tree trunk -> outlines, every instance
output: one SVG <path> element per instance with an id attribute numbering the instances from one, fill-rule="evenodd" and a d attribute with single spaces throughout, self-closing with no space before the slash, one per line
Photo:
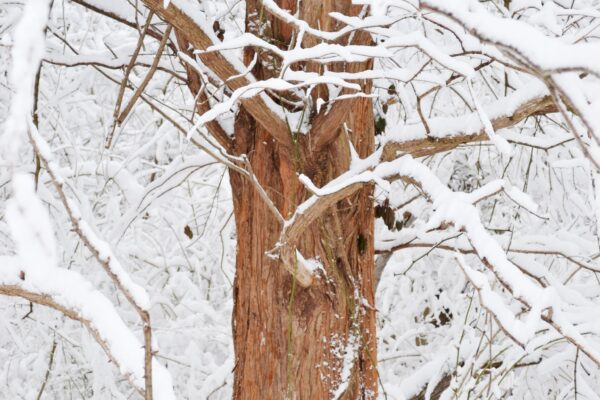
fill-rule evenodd
<path id="1" fill-rule="evenodd" d="M 322 263 L 324 271 L 309 289 L 301 288 L 279 261 L 264 254 L 275 247 L 281 230 L 280 224 L 248 180 L 231 171 L 231 178 L 237 234 L 237 250 L 233 321 L 235 354 L 234 385 L 234 399 L 375 399 L 377 392 L 376 330 L 373 291 L 374 255 L 372 187 L 340 202 L 309 227 L 297 246 L 305 258 L 317 259 Z M 370 154 L 374 147 L 372 104 L 370 99 L 359 98 L 352 101 L 349 116 L 342 121 L 347 129 L 336 133 L 326 145 L 316 148 L 312 145 L 311 132 L 306 135 L 291 132 L 295 148 L 287 149 L 278 146 L 271 136 L 242 109 L 237 113 L 233 153 L 248 155 L 255 175 L 284 217 L 289 217 L 300 203 L 310 196 L 298 180 L 298 174 L 303 173 L 320 186 L 347 170 L 350 163 L 350 140 L 361 158 Z M 267 18 L 258 1 L 248 0 L 247 5 L 247 30 L 272 38 L 272 42 L 285 47 L 294 38 L 290 27 Z M 355 15 L 358 10 L 347 1 L 304 0 L 301 4 L 301 17 L 314 26 L 329 30 L 338 28 L 327 15 L 333 10 Z M 259 79 L 270 77 L 277 73 L 277 61 L 259 52 L 259 61 L 253 72 Z M 336 65 L 331 68 L 352 71 L 371 67 L 369 63 L 348 65 Z M 327 101 L 326 86 L 313 90 L 314 100 L 318 96 Z M 369 41 L 368 36 L 357 35 L 353 38 L 345 37 L 340 42 Z M 296 1 L 280 1 L 281 7 L 294 10 Z M 306 70 L 319 71 L 320 66 L 308 63 L 302 67 Z M 245 56 L 247 65 L 254 56 L 253 50 L 247 50 Z M 371 90 L 367 82 L 360 82 L 366 90 Z M 338 123 L 334 129 L 342 129 Z"/>

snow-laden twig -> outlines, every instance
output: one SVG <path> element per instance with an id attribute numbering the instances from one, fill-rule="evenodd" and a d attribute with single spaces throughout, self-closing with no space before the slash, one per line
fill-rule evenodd
<path id="1" fill-rule="evenodd" d="M 436 249 L 453 252 L 458 251 L 463 254 L 475 254 L 473 247 L 465 240 L 453 243 L 452 245 L 442 244 L 454 237 L 441 236 L 435 232 L 429 232 L 425 234 L 414 229 L 405 229 L 390 237 L 377 241 L 375 245 L 376 253 L 384 255 L 390 252 L 413 248 L 420 248 L 429 249 L 433 247 Z M 562 241 L 553 240 L 549 238 L 540 238 L 534 243 L 530 243 L 525 240 L 521 241 L 517 239 L 512 240 L 509 247 L 506 243 L 504 247 L 505 252 L 515 254 L 532 255 L 555 256 L 561 257 L 580 268 L 594 272 L 600 272 L 600 267 L 588 261 L 582 260 L 578 252 L 584 250 L 578 247 L 568 246 Z M 586 257 L 591 260 L 593 256 Z"/>
<path id="2" fill-rule="evenodd" d="M 459 61 L 445 53 L 430 41 L 418 32 L 412 32 L 408 34 L 397 35 L 375 46 L 353 45 L 344 45 L 325 43 L 320 43 L 312 47 L 302 48 L 297 46 L 290 50 L 283 50 L 250 33 L 246 33 L 236 38 L 220 44 L 209 47 L 206 51 L 219 51 L 251 46 L 260 47 L 277 55 L 282 58 L 282 73 L 286 71 L 287 67 L 298 62 L 309 60 L 313 62 L 330 63 L 343 61 L 348 62 L 362 62 L 372 58 L 392 58 L 396 48 L 415 47 L 445 67 L 467 78 L 475 74 L 472 67 L 466 63 Z"/>
<path id="3" fill-rule="evenodd" d="M 383 25 L 387 25 L 396 22 L 392 19 L 381 16 L 369 17 L 361 19 L 359 24 L 352 24 L 348 21 L 346 26 L 337 31 L 330 32 L 311 27 L 307 22 L 282 9 L 274 0 L 260 0 L 267 11 L 279 19 L 289 24 L 294 25 L 297 29 L 315 37 L 328 41 L 334 41 L 350 33 L 360 29 L 365 29 L 371 27 L 377 27 Z M 331 13 L 330 16 L 343 20 L 344 16 L 337 13 Z"/>
<path id="4" fill-rule="evenodd" d="M 65 182 L 60 174 L 59 167 L 53 159 L 50 148 L 47 143 L 39 134 L 34 124 L 30 120 L 28 133 L 31 143 L 36 153 L 50 176 L 74 228 L 79 237 L 105 270 L 109 276 L 131 304 L 139 313 L 146 313 L 150 306 L 149 297 L 144 288 L 134 282 L 112 251 L 109 244 L 97 236 L 93 229 L 83 218 L 75 203 L 68 198 L 64 189 Z"/>
<path id="5" fill-rule="evenodd" d="M 218 116 L 231 110 L 235 104 L 243 99 L 247 99 L 252 98 L 266 90 L 281 91 L 293 90 L 297 88 L 314 86 L 320 84 L 334 84 L 346 88 L 356 90 L 360 90 L 360 86 L 356 84 L 346 82 L 343 80 L 334 76 L 315 76 L 313 79 L 294 84 L 279 78 L 272 78 L 265 80 L 252 83 L 235 90 L 227 101 L 217 104 L 199 117 L 193 130 L 217 118 Z M 285 129 L 285 134 L 289 134 L 289 129 Z"/>
<path id="6" fill-rule="evenodd" d="M 439 181 L 435 175 L 424 165 L 405 155 L 397 165 L 399 174 L 415 182 L 430 199 L 434 206 L 435 212 L 423 229 L 428 230 L 447 224 L 451 224 L 457 229 L 465 233 L 480 260 L 494 275 L 503 286 L 510 292 L 512 297 L 530 309 L 530 316 L 535 321 L 536 315 L 547 322 L 591 359 L 596 365 L 600 366 L 600 354 L 577 330 L 573 324 L 569 322 L 562 310 L 562 305 L 560 301 L 553 293 L 553 289 L 541 287 L 533 281 L 508 259 L 505 253 L 500 246 L 490 235 L 482 225 L 475 207 L 464 201 L 464 195 L 460 193 L 454 193 Z M 526 331 L 509 323 L 510 319 L 496 316 L 498 321 L 506 331 L 516 338 L 531 338 L 536 327 L 534 323 L 528 324 Z"/>
<path id="7" fill-rule="evenodd" d="M 496 320 L 503 329 L 506 335 L 510 337 L 515 342 L 524 348 L 526 343 L 530 340 L 535 331 L 534 330 L 539 319 L 539 309 L 537 318 L 531 318 L 529 326 L 525 326 L 525 324 L 516 318 L 514 314 L 507 307 L 498 293 L 494 292 L 486 276 L 482 273 L 473 269 L 467 265 L 466 261 L 461 257 L 460 253 L 456 253 L 455 257 L 459 265 L 467 278 L 475 288 L 479 295 L 480 303 Z"/>
<path id="8" fill-rule="evenodd" d="M 145 394 L 145 360 L 144 347 L 123 321 L 110 301 L 77 272 L 47 265 L 34 265 L 24 269 L 14 257 L 0 256 L 0 294 L 21 297 L 34 303 L 53 308 L 69 318 L 81 322 L 115 365 L 121 374 L 129 380 L 136 391 L 143 395 Z M 157 400 L 175 400 L 170 373 L 159 362 L 153 359 L 153 397 Z M 29 268 L 47 270 L 43 276 L 28 273 Z"/>
<path id="9" fill-rule="evenodd" d="M 506 140 L 495 133 L 493 126 L 490 120 L 483 109 L 477 97 L 474 92 L 473 87 L 471 80 L 467 80 L 467 84 L 471 97 L 476 109 L 478 115 L 484 128 L 484 131 L 492 142 L 498 149 L 502 153 L 507 156 L 511 156 L 512 150 L 510 146 Z"/>

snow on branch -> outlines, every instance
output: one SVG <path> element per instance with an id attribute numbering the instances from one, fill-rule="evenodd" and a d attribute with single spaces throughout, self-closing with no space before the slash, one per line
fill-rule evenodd
<path id="1" fill-rule="evenodd" d="M 283 50 L 250 33 L 246 33 L 236 38 L 218 45 L 212 46 L 205 51 L 217 51 L 251 46 L 260 47 L 277 55 L 282 58 L 282 73 L 291 65 L 301 61 L 310 60 L 314 62 L 329 63 L 342 61 L 349 62 L 361 62 L 371 58 L 393 58 L 393 50 L 398 48 L 415 47 L 445 67 L 466 77 L 472 76 L 475 72 L 471 66 L 448 55 L 419 32 L 412 32 L 407 34 L 397 35 L 374 46 L 354 45 L 349 44 L 345 45 L 330 43 L 320 43 L 314 46 L 305 48 L 301 47 L 300 42 L 293 48 L 289 50 Z M 365 18 L 364 22 L 359 24 L 363 29 L 372 26 L 389 25 L 392 21 L 388 18 Z M 301 27 L 301 32 L 309 29 L 306 23 L 293 18 L 286 22 L 294 22 Z M 359 28 L 356 25 L 341 30 L 340 32 L 352 31 Z M 337 37 L 338 33 L 331 33 L 323 32 L 322 35 L 326 36 Z M 276 10 L 271 1 L 268 7 L 272 11 Z M 281 16 L 286 13 L 276 12 L 276 15 Z M 338 19 L 345 21 L 338 12 Z M 312 33 L 318 33 L 313 28 Z"/>
<path id="2" fill-rule="evenodd" d="M 408 153 L 416 157 L 425 156 L 452 149 L 461 144 L 489 139 L 486 129 L 478 112 L 474 112 L 456 117 L 436 117 L 428 120 L 429 132 L 421 125 L 405 125 L 401 132 L 394 132 L 385 135 L 382 140 L 384 146 L 383 155 L 384 159 L 388 161 L 392 160 L 402 153 Z M 556 112 L 556 108 L 544 85 L 538 82 L 533 82 L 526 85 L 512 93 L 489 104 L 481 106 L 482 111 L 490 122 L 494 132 L 513 126 L 530 116 Z M 513 134 L 511 139 L 516 140 Z"/>
<path id="3" fill-rule="evenodd" d="M 52 160 L 46 143 L 38 135 L 34 125 L 30 123 L 30 140 L 51 175 L 78 234 L 105 268 L 117 286 L 125 295 L 142 317 L 145 343 L 141 344 L 125 325 L 108 299 L 76 272 L 58 268 L 53 229 L 48 215 L 36 194 L 32 177 L 16 173 L 12 179 L 14 194 L 7 207 L 7 218 L 17 249 L 17 257 L 0 257 L 0 294 L 22 297 L 36 303 L 48 306 L 62 312 L 65 316 L 83 323 L 113 362 L 119 367 L 120 371 L 146 399 L 174 399 L 170 375 L 153 357 L 150 338 L 149 301 L 146 291 L 133 283 L 112 254 L 108 245 L 100 240 L 84 221 L 79 218 L 62 190 L 63 181 L 56 171 L 57 167 Z"/>
<path id="4" fill-rule="evenodd" d="M 596 365 L 600 366 L 600 353 L 580 334 L 576 328 L 565 316 L 562 303 L 551 287 L 541 287 L 520 270 L 515 264 L 508 260 L 506 254 L 500 246 L 490 235 L 480 221 L 476 208 L 468 203 L 463 193 L 454 193 L 439 181 L 435 175 L 424 165 L 407 156 L 398 159 L 406 161 L 398 164 L 398 174 L 409 179 L 419 186 L 431 200 L 435 211 L 423 229 L 427 231 L 448 224 L 465 233 L 480 260 L 494 275 L 499 282 L 510 292 L 511 296 L 529 309 L 529 318 L 533 321 L 541 318 L 547 322 L 591 359 Z M 537 324 L 532 322 L 527 323 L 527 329 L 523 330 L 523 326 L 512 324 L 507 316 L 495 316 L 501 325 L 513 338 L 533 338 Z M 470 274 L 478 288 L 485 289 L 485 285 L 476 275 Z M 497 306 L 491 296 L 486 294 L 489 308 Z"/>
<path id="5" fill-rule="evenodd" d="M 526 324 L 519 320 L 508 308 L 499 294 L 493 291 L 486 275 L 468 266 L 466 262 L 458 252 L 455 257 L 459 266 L 463 271 L 469 281 L 475 288 L 479 295 L 481 305 L 493 316 L 504 331 L 514 342 L 525 348 L 525 345 L 533 336 L 538 323 L 540 310 L 535 313 L 531 313 Z"/>
<path id="6" fill-rule="evenodd" d="M 600 78 L 600 46 L 597 42 L 569 43 L 563 40 L 547 36 L 529 24 L 520 20 L 495 16 L 478 3 L 465 0 L 451 3 L 439 0 L 424 0 L 420 2 L 421 8 L 439 13 L 457 23 L 472 35 L 483 42 L 493 45 L 502 50 L 505 54 L 529 73 L 539 78 L 548 88 L 558 109 L 568 124 L 581 149 L 595 167 L 600 171 L 600 118 L 593 100 L 586 92 L 583 80 L 591 77 Z M 586 140 L 586 135 L 579 133 L 566 111 L 567 107 L 578 116 L 591 134 L 591 140 Z M 563 100 L 567 106 L 562 105 Z"/>
<path id="7" fill-rule="evenodd" d="M 88 281 L 75 271 L 42 264 L 26 265 L 14 257 L 0 256 L 0 294 L 19 297 L 54 309 L 71 319 L 81 322 L 101 347 L 109 358 L 140 394 L 145 395 L 145 362 L 144 347 L 123 321 L 110 301 Z M 157 400 L 175 400 L 170 373 L 153 358 L 153 378 L 153 397 Z M 46 271 L 44 275 L 31 272 L 40 270 Z"/>
<path id="8" fill-rule="evenodd" d="M 108 243 L 100 238 L 92 228 L 83 218 L 75 203 L 68 198 L 64 189 L 64 180 L 60 174 L 58 165 L 53 159 L 50 147 L 45 140 L 41 137 L 32 121 L 28 118 L 29 126 L 27 132 L 31 143 L 41 163 L 48 173 L 70 220 L 74 230 L 84 244 L 99 263 L 118 289 L 136 311 L 143 323 L 144 344 L 143 348 L 144 358 L 144 389 L 146 400 L 151 400 L 153 396 L 153 376 L 154 357 L 152 347 L 152 332 L 149 309 L 150 305 L 150 299 L 145 289 L 133 281 L 116 257 Z"/>
<path id="9" fill-rule="evenodd" d="M 484 228 L 479 218 L 479 214 L 473 203 L 502 190 L 516 203 L 535 212 L 537 208 L 527 195 L 499 181 L 494 181 L 470 194 L 451 192 L 426 166 L 407 155 L 389 162 L 379 162 L 380 153 L 376 152 L 369 158 L 355 163 L 354 168 L 320 189 L 314 187 L 310 181 L 304 178 L 305 184 L 315 194 L 299 206 L 295 213 L 285 224 L 277 248 L 285 264 L 293 260 L 289 255 L 298 239 L 308 226 L 330 206 L 363 187 L 368 183 L 378 183 L 386 189 L 385 180 L 401 179 L 419 187 L 433 205 L 434 212 L 421 231 L 426 232 L 447 226 L 453 226 L 458 230 L 465 233 L 471 246 L 482 263 L 510 293 L 512 297 L 529 309 L 526 323 L 520 322 L 500 300 L 499 295 L 493 292 L 485 275 L 472 269 L 459 259 L 461 267 L 480 294 L 483 306 L 491 312 L 505 332 L 518 343 L 524 346 L 535 334 L 541 319 L 545 320 L 600 367 L 600 353 L 577 330 L 562 311 L 564 307 L 553 288 L 541 286 L 507 258 L 506 253 Z"/>
<path id="10" fill-rule="evenodd" d="M 150 306 L 150 300 L 144 288 L 134 282 L 121 264 L 108 243 L 97 236 L 93 229 L 83 218 L 75 203 L 67 198 L 64 188 L 64 180 L 60 174 L 58 166 L 53 158 L 50 148 L 47 143 L 39 134 L 30 119 L 28 134 L 33 147 L 50 176 L 68 215 L 75 231 L 109 276 L 132 305 L 140 313 L 147 313 Z"/>
<path id="11" fill-rule="evenodd" d="M 600 43 L 580 43 L 570 44 L 558 39 L 547 36 L 531 25 L 519 20 L 494 16 L 479 3 L 466 0 L 460 0 L 450 3 L 443 0 L 423 0 L 419 2 L 422 9 L 434 11 L 447 16 L 461 25 L 470 33 L 481 40 L 492 44 L 506 51 L 516 60 L 522 62 L 524 66 L 536 68 L 538 74 L 571 71 L 587 72 L 600 77 Z"/>
<path id="12" fill-rule="evenodd" d="M 280 8 L 274 0 L 260 0 L 267 11 L 279 19 L 296 27 L 301 34 L 306 33 L 315 37 L 328 41 L 334 41 L 341 38 L 345 35 L 360 29 L 364 29 L 372 27 L 392 24 L 396 20 L 383 16 L 366 17 L 355 22 L 347 17 L 338 13 L 330 13 L 330 16 L 338 19 L 346 23 L 346 26 L 337 31 L 325 31 L 312 27 L 305 21 Z"/>
<path id="13" fill-rule="evenodd" d="M 303 87 L 308 87 L 315 86 L 319 84 L 334 84 L 346 88 L 356 90 L 360 90 L 360 86 L 342 80 L 334 76 L 313 76 L 312 79 L 303 80 L 299 83 L 293 84 L 283 79 L 273 78 L 252 83 L 235 90 L 227 101 L 219 103 L 203 114 L 197 120 L 196 127 L 201 126 L 217 118 L 218 116 L 231 110 L 235 104 L 243 99 L 251 98 L 266 90 L 281 91 L 285 91 Z M 290 131 L 289 126 L 285 132 Z"/>
<path id="14" fill-rule="evenodd" d="M 143 0 L 146 6 L 164 19 L 186 38 L 197 50 L 204 50 L 221 42 L 212 30 L 212 24 L 207 21 L 196 4 L 188 0 L 172 0 L 165 8 L 162 0 Z M 271 98 L 262 93 L 257 96 L 240 100 L 248 112 L 282 145 L 288 148 L 292 148 L 292 140 L 288 133 L 288 128 L 280 109 Z M 233 90 L 242 88 L 257 81 L 251 74 L 245 73 L 246 67 L 241 60 L 229 54 L 218 52 L 199 54 L 200 61 Z M 229 79 L 234 76 L 238 77 L 234 79 Z"/>
<path id="15" fill-rule="evenodd" d="M 236 49 L 246 47 L 260 47 L 273 53 L 282 58 L 282 70 L 295 63 L 308 60 L 325 63 L 338 62 L 363 62 L 372 57 L 391 57 L 392 53 L 385 47 L 377 48 L 378 47 L 359 45 L 345 45 L 321 43 L 309 48 L 295 48 L 291 50 L 283 50 L 250 33 L 245 33 L 240 36 L 218 45 L 211 46 L 205 51 L 207 52 Z"/>
<path id="16" fill-rule="evenodd" d="M 421 80 L 444 86 L 444 74 L 452 71 L 459 77 L 473 77 L 475 73 L 473 66 L 454 53 L 454 46 L 443 43 L 435 43 L 419 31 L 404 32 L 392 27 L 396 19 L 381 15 L 350 17 L 335 13 L 331 15 L 347 26 L 336 32 L 327 32 L 311 27 L 304 21 L 282 9 L 272 1 L 264 1 L 263 6 L 276 17 L 296 28 L 300 37 L 306 32 L 325 41 L 312 47 L 303 48 L 300 39 L 291 49 L 284 50 L 248 32 L 222 43 L 215 37 L 208 23 L 201 14 L 190 5 L 188 0 L 172 1 L 166 9 L 158 6 L 159 1 L 145 1 L 148 6 L 188 36 L 202 62 L 234 90 L 233 95 L 203 114 L 198 123 L 204 124 L 231 110 L 234 104 L 241 101 L 252 115 L 264 126 L 271 131 L 276 139 L 285 147 L 290 147 L 289 127 L 285 122 L 267 121 L 270 117 L 263 115 L 266 110 L 279 115 L 281 108 L 273 105 L 262 108 L 260 113 L 253 108 L 260 101 L 268 101 L 265 90 L 287 91 L 303 87 L 310 88 L 319 84 L 328 84 L 353 90 L 360 90 L 346 81 L 364 79 L 388 79 L 403 82 L 415 82 Z M 454 119 L 451 124 L 444 120 L 434 120 L 427 124 L 425 135 L 416 132 L 414 125 L 409 127 L 410 135 L 404 128 L 400 139 L 392 135 L 384 138 L 384 142 L 402 142 L 402 145 L 389 145 L 385 152 L 388 160 L 393 159 L 398 149 L 405 149 L 417 156 L 427 155 L 452 148 L 459 144 L 489 138 L 504 152 L 508 151 L 509 146 L 501 136 L 495 134 L 496 130 L 512 125 L 529 116 L 558 111 L 549 92 L 543 85 L 534 85 L 523 91 L 519 90 L 492 105 L 498 107 L 491 110 L 474 98 L 477 112 Z M 280 77 L 258 83 L 239 60 L 235 60 L 223 50 L 234 49 L 246 46 L 260 47 L 282 58 Z M 321 74 L 293 70 L 286 67 L 300 61 L 325 62 L 344 61 L 348 62 L 363 61 L 372 58 L 390 59 L 397 67 L 355 72 L 325 71 Z M 357 30 L 369 32 L 383 39 L 373 46 L 343 45 L 331 42 L 342 36 Z M 395 59 L 398 49 L 417 48 L 429 60 L 419 67 L 401 67 Z M 492 46 L 478 47 L 470 40 L 467 47 L 488 56 L 491 62 L 503 57 L 502 52 L 489 50 Z M 425 66 L 432 60 L 443 66 L 442 71 L 433 72 Z M 321 119 L 328 109 L 318 113 L 313 122 L 319 131 Z M 327 140 L 320 140 L 320 135 L 315 135 L 315 144 L 328 143 L 332 134 L 326 134 Z M 460 32 L 454 32 L 461 43 L 466 40 Z M 335 132 L 337 127 L 327 124 L 327 130 Z M 333 115 L 345 115 L 345 107 L 339 106 L 342 111 Z M 536 96 L 528 96 L 531 89 L 537 89 Z M 433 7 L 424 1 L 423 7 Z M 452 22 L 454 30 L 458 25 Z"/>

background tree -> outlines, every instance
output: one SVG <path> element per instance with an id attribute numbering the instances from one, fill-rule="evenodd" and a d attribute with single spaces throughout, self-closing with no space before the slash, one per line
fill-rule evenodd
<path id="1" fill-rule="evenodd" d="M 592 1 L 546 3 L 410 1 L 374 2 L 249 0 L 244 3 L 145 0 L 141 2 L 75 0 L 52 3 L 32 0 L 24 3 L 2 2 L 2 57 L 6 58 L 3 157 L 3 253 L 0 292 L 29 302 L 3 302 L 9 336 L 0 354 L 10 396 L 38 397 L 78 392 L 79 397 L 126 396 L 127 385 L 116 380 L 89 338 L 97 342 L 135 391 L 146 398 L 361 398 L 477 398 L 593 396 L 600 384 L 596 293 L 598 129 L 595 90 L 600 72 L 594 35 L 598 10 Z M 88 337 L 67 322 L 54 329 L 57 317 L 32 304 L 42 304 L 87 327 Z M 18 372 L 9 372 L 12 359 L 21 360 Z M 232 311 L 233 345 L 226 324 Z M 39 353 L 39 342 L 45 343 L 50 355 Z"/>

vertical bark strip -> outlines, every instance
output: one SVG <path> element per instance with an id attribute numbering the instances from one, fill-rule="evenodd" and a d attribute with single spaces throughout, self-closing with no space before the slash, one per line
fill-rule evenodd
<path id="1" fill-rule="evenodd" d="M 279 262 L 264 255 L 277 243 L 281 227 L 254 189 L 243 177 L 231 171 L 231 177 L 238 242 L 234 294 L 233 328 L 236 358 L 234 386 L 234 399 L 376 399 L 377 388 L 374 295 L 373 289 L 374 255 L 372 188 L 368 188 L 340 202 L 309 228 L 299 243 L 299 249 L 306 258 L 316 258 L 322 262 L 325 272 L 310 288 L 304 289 L 294 284 L 294 280 Z M 353 101 L 351 111 L 344 122 L 347 129 L 338 133 L 333 141 L 324 148 L 314 150 L 310 145 L 310 136 L 288 132 L 296 145 L 291 150 L 280 147 L 269 133 L 242 108 L 236 119 L 233 151 L 237 154 L 247 154 L 257 178 L 284 216 L 289 216 L 308 194 L 296 178 L 299 173 L 307 174 L 317 185 L 322 185 L 348 169 L 350 161 L 349 140 L 361 156 L 371 153 L 374 147 L 373 117 L 371 99 L 360 98 Z M 284 46 L 294 36 L 290 28 L 270 19 L 255 1 L 247 0 L 247 29 Z M 356 6 L 351 9 L 349 1 L 326 1 L 304 0 L 301 4 L 301 17 L 314 26 L 336 29 L 328 13 L 334 11 L 357 14 Z M 277 70 L 277 61 L 267 54 L 259 54 L 259 62 L 253 72 L 259 79 L 271 77 Z M 371 67 L 369 63 L 346 65 L 341 63 L 331 67 L 340 70 L 358 70 Z M 289 9 L 297 2 L 285 1 L 281 5 Z M 245 56 L 247 63 L 255 55 L 248 49 Z M 302 67 L 316 71 L 320 66 L 308 64 Z M 316 94 L 327 100 L 327 94 L 324 88 Z M 370 37 L 357 35 L 354 40 L 368 41 Z M 366 82 L 360 82 L 367 91 L 371 88 Z"/>

